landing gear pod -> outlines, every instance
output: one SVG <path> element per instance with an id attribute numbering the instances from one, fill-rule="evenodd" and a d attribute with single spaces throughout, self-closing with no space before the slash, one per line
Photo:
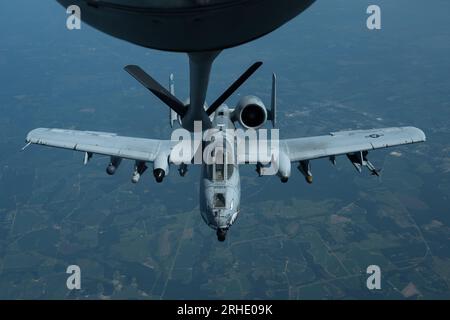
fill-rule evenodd
<path id="1" fill-rule="evenodd" d="M 153 174 L 157 183 L 159 183 L 163 182 L 164 178 L 169 172 L 169 166 L 168 155 L 161 153 L 156 158 L 154 162 L 154 167 Z"/>
<path id="2" fill-rule="evenodd" d="M 289 158 L 284 152 L 280 152 L 278 162 L 277 160 L 278 168 L 278 175 L 282 183 L 286 183 L 288 180 L 291 174 L 291 162 Z"/>

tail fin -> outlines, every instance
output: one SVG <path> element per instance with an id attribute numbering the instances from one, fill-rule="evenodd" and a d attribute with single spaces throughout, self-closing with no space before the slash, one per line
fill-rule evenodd
<path id="1" fill-rule="evenodd" d="M 178 121 L 178 114 L 172 109 L 170 109 L 169 119 L 170 123 L 170 125 L 173 129 L 174 122 Z M 172 95 L 175 96 L 175 92 L 174 75 L 172 74 L 170 74 L 169 81 L 169 90 Z"/>
<path id="2" fill-rule="evenodd" d="M 271 105 L 271 109 L 269 110 L 268 119 L 271 120 L 273 126 L 275 129 L 277 120 L 276 116 L 277 102 L 277 80 L 276 75 L 277 74 L 273 73 L 272 78 L 272 88 Z"/>

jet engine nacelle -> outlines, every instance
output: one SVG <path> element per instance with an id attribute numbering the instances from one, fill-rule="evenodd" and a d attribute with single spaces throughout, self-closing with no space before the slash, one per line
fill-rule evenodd
<path id="1" fill-rule="evenodd" d="M 169 158 L 167 154 L 163 153 L 160 153 L 156 158 L 153 164 L 154 166 L 153 174 L 157 183 L 161 183 L 166 175 L 169 173 Z"/>
<path id="2" fill-rule="evenodd" d="M 278 167 L 278 175 L 280 178 L 281 182 L 286 183 L 288 180 L 291 174 L 291 162 L 289 158 L 284 152 L 280 152 L 277 163 Z"/>
<path id="3" fill-rule="evenodd" d="M 268 118 L 268 113 L 267 109 L 262 101 L 258 97 L 254 96 L 246 96 L 240 100 L 232 115 L 232 121 L 238 121 L 245 129 L 257 129 L 264 125 Z"/>

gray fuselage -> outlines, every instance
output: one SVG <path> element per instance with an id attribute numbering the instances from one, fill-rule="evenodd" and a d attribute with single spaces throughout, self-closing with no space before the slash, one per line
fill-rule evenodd
<path id="1" fill-rule="evenodd" d="M 236 129 L 233 123 L 230 119 L 230 110 L 226 105 L 222 105 L 215 113 L 212 123 L 213 128 L 218 130 L 216 135 L 221 135 L 225 141 L 223 152 L 216 149 L 216 154 L 225 155 L 216 157 L 212 164 L 203 163 L 202 168 L 200 190 L 200 209 L 203 219 L 207 225 L 216 230 L 226 233 L 226 232 L 236 219 L 240 209 L 240 181 L 239 168 L 236 159 L 236 155 L 228 149 L 230 141 L 226 142 L 226 130 Z"/>

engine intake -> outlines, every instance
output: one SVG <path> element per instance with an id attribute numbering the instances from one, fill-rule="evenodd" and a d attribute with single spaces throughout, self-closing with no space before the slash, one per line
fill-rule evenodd
<path id="1" fill-rule="evenodd" d="M 240 100 L 236 108 L 233 112 L 232 117 L 233 121 L 238 121 L 244 128 L 249 129 L 257 129 L 264 125 L 268 118 L 268 113 L 266 108 L 262 101 L 258 97 L 254 96 L 246 96 Z"/>

